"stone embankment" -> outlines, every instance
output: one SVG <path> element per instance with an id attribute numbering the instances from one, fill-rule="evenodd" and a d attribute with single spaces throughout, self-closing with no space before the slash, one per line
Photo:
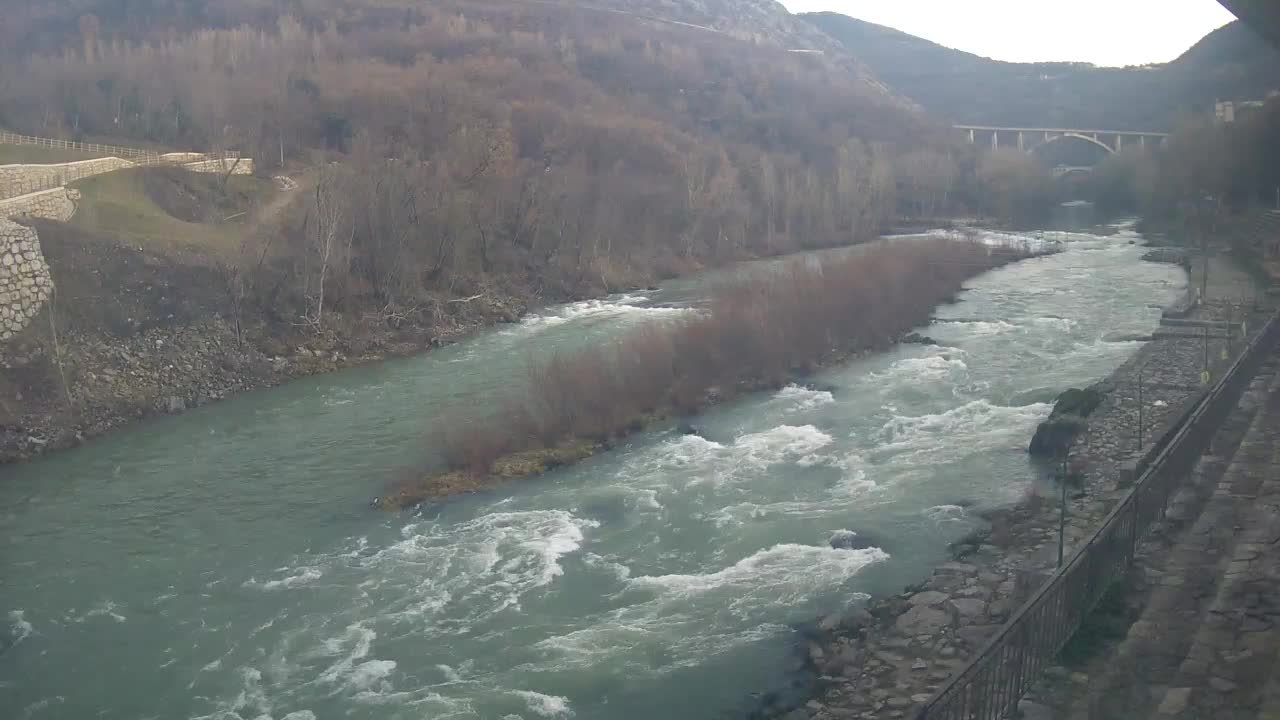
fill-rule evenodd
<path id="1" fill-rule="evenodd" d="M 77 190 L 65 187 L 58 187 L 53 189 L 30 193 L 0 200 L 0 219 L 11 218 L 36 218 L 67 222 L 74 216 L 80 195 Z"/>
<path id="2" fill-rule="evenodd" d="M 937 568 L 927 580 L 903 593 L 825 617 L 812 630 L 803 662 L 817 681 L 817 692 L 801 707 L 779 707 L 762 698 L 759 716 L 801 720 L 907 718 L 973 656 L 1017 607 L 1055 568 L 1058 549 L 1059 502 L 1029 491 L 1024 503 L 989 514 L 990 528 L 953 545 L 954 561 Z M 1201 391 L 1205 357 L 1204 339 L 1169 337 L 1148 342 L 1101 386 L 1106 394 L 1076 441 L 1069 464 L 1079 483 L 1068 492 L 1065 554 L 1086 541 L 1132 483 L 1138 456 L 1138 379 L 1142 378 L 1142 450 L 1149 449 L 1155 439 Z M 1246 320 L 1247 333 L 1209 340 L 1209 356 L 1213 366 L 1222 367 L 1221 351 L 1242 347 L 1262 325 L 1270 310 L 1243 304 L 1258 295 L 1249 277 L 1225 261 L 1214 259 L 1207 301 L 1190 312 L 1190 318 L 1204 321 Z M 1033 704 L 1026 709 L 1034 714 L 1044 709 Z M 1076 674 L 1075 682 L 1088 682 L 1088 677 Z"/>
<path id="3" fill-rule="evenodd" d="M 1102 718 L 1197 720 L 1201 718 L 1273 719 L 1280 710 L 1280 604 L 1280 555 L 1274 550 L 1280 535 L 1280 369 L 1273 359 L 1266 364 L 1211 442 L 1212 454 L 1204 456 L 1171 501 L 1165 519 L 1141 548 L 1126 588 L 1127 601 L 1121 610 L 1108 608 L 1110 626 L 1132 623 L 1120 640 L 1084 661 L 1074 683 L 1050 677 L 1031 690 L 1029 703 L 1043 717 L 1083 720 Z"/>
<path id="4" fill-rule="evenodd" d="M 26 164 L 0 165 L 0 199 L 16 198 L 63 187 L 77 181 L 121 170 L 149 166 L 172 166 L 198 173 L 229 173 L 235 175 L 248 175 L 254 172 L 254 163 L 252 159 L 235 157 L 213 158 L 201 153 L 172 153 L 141 160 L 127 160 L 115 157 L 110 157 L 56 164 Z M 0 213 L 5 212 L 5 206 L 0 204 Z"/>
<path id="5" fill-rule="evenodd" d="M 0 218 L 0 341 L 7 341 L 28 326 L 37 315 L 48 299 L 53 287 L 50 273 L 45 261 L 36 232 L 32 229 Z"/>
<path id="6" fill-rule="evenodd" d="M 83 179 L 123 169 L 137 167 L 135 162 L 115 157 L 106 157 L 95 159 L 55 164 L 24 164 L 0 165 L 0 197 L 11 197 L 61 186 Z"/>
<path id="7" fill-rule="evenodd" d="M 153 296 L 126 311 L 145 326 L 138 330 L 103 327 L 112 321 L 74 319 L 84 313 L 85 290 L 62 293 L 58 303 L 58 343 L 53 343 L 46 313 L 14 339 L 0 344 L 0 463 L 29 459 L 55 449 L 71 448 L 87 439 L 144 418 L 181 412 L 250 390 L 271 387 L 299 378 L 413 353 L 460 338 L 480 328 L 500 322 L 517 320 L 532 299 L 494 293 L 484 301 L 448 306 L 455 314 L 442 314 L 430 328 L 373 326 L 357 340 L 331 335 L 296 337 L 293 345 L 282 342 L 273 331 L 257 326 L 244 328 L 239 338 L 227 308 L 219 306 L 217 297 L 191 299 L 192 304 L 211 304 L 190 316 L 172 317 L 175 286 L 190 284 L 216 294 L 220 280 L 210 276 L 193 276 L 159 263 L 150 276 L 124 277 L 108 268 L 102 273 L 122 285 L 117 300 L 133 301 L 148 288 Z M 81 280 L 60 274 L 68 286 Z M 77 255 L 76 261 L 93 260 Z"/>

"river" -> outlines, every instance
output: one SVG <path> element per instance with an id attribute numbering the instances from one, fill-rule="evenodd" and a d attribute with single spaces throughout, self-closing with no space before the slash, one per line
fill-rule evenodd
<path id="1" fill-rule="evenodd" d="M 750 692 L 785 686 L 794 625 L 919 580 L 947 556 L 947 544 L 979 524 L 976 512 L 1016 501 L 1039 474 L 1024 449 L 1057 392 L 1105 377 L 1139 347 L 1122 336 L 1149 333 L 1186 280 L 1175 266 L 1144 263 L 1131 231 L 1109 236 L 1069 234 L 1064 253 L 1015 264 L 979 277 L 923 331 L 939 346 L 906 345 L 823 371 L 811 384 L 738 399 L 698 417 L 703 438 L 656 429 L 570 469 L 401 515 L 370 510 L 367 502 L 395 475 L 427 458 L 440 418 L 488 412 L 486 397 L 516 379 L 529 355 L 603 340 L 634 324 L 690 312 L 715 276 L 672 283 L 657 291 L 557 307 L 426 355 L 310 378 L 130 428 L 27 464 L 0 469 L 0 716 L 8 718 L 190 718 L 300 720 L 338 718 L 622 719 L 735 717 Z M 827 540 L 840 530 L 856 532 L 873 547 L 833 550 Z"/>

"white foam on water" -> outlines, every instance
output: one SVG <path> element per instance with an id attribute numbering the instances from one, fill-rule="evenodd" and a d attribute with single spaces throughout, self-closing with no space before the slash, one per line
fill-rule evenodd
<path id="1" fill-rule="evenodd" d="M 465 718 L 472 720 L 479 716 L 473 711 L 471 702 L 464 698 L 450 698 L 427 689 L 412 692 L 406 691 L 359 691 L 351 697 L 354 701 L 363 705 L 390 706 L 398 709 L 419 708 L 422 714 L 416 716 L 435 720 L 443 720 L 449 718 Z"/>
<path id="2" fill-rule="evenodd" d="M 877 483 L 868 477 L 865 458 L 860 453 L 850 453 L 834 463 L 835 467 L 839 468 L 841 472 L 841 480 L 831 489 L 831 494 L 846 497 L 855 497 L 864 495 L 877 487 Z"/>
<path id="3" fill-rule="evenodd" d="M 1033 320 L 1034 324 L 1041 326 L 1049 327 L 1061 332 L 1070 332 L 1078 326 L 1078 321 L 1069 318 L 1049 317 L 1038 317 Z"/>
<path id="4" fill-rule="evenodd" d="M 241 667 L 238 673 L 241 678 L 241 688 L 236 697 L 229 702 L 219 703 L 218 709 L 213 713 L 191 720 L 228 720 L 232 718 L 251 718 L 261 720 L 272 718 L 272 708 L 262 684 L 262 673 L 254 667 Z M 248 714 L 240 714 L 246 710 Z"/>
<path id="5" fill-rule="evenodd" d="M 1018 329 L 1017 325 L 1001 320 L 990 321 L 980 320 L 958 320 L 938 319 L 939 324 L 961 328 L 970 334 L 977 337 L 984 337 L 1002 334 L 1014 331 Z"/>
<path id="6" fill-rule="evenodd" d="M 369 690 L 387 678 L 397 668 L 397 662 L 389 660 L 370 660 L 352 668 L 347 680 L 350 686 L 363 690 Z"/>
<path id="7" fill-rule="evenodd" d="M 291 712 L 281 718 L 281 720 L 317 720 L 316 716 L 312 711 L 306 710 L 301 710 L 297 711 Z"/>
<path id="8" fill-rule="evenodd" d="M 965 508 L 960 506 L 948 504 L 933 506 L 926 509 L 922 512 L 928 519 L 936 523 L 947 522 L 960 522 L 967 518 L 968 514 Z"/>
<path id="9" fill-rule="evenodd" d="M 650 489 L 643 489 L 638 491 L 638 495 L 636 501 L 637 508 L 644 510 L 661 510 L 664 506 L 658 499 L 656 490 Z"/>
<path id="10" fill-rule="evenodd" d="M 323 576 L 323 571 L 316 567 L 309 566 L 294 568 L 286 568 L 281 570 L 294 573 L 283 578 L 264 582 L 259 582 L 251 578 L 242 584 L 246 587 L 255 587 L 267 591 L 287 589 L 308 585 Z"/>
<path id="11" fill-rule="evenodd" d="M 783 425 L 763 432 L 744 435 L 739 437 L 734 441 L 732 455 L 740 459 L 743 464 L 751 465 L 761 469 L 780 463 L 788 459 L 800 460 L 833 442 L 832 436 L 819 430 L 814 425 L 795 426 Z"/>
<path id="12" fill-rule="evenodd" d="M 690 308 L 640 305 L 649 300 L 641 295 L 628 294 L 611 298 L 588 300 L 565 305 L 551 312 L 527 316 L 513 328 L 499 332 L 503 336 L 528 336 L 559 326 L 578 321 L 609 318 L 633 320 L 674 317 L 696 312 Z"/>
<path id="13" fill-rule="evenodd" d="M 527 706 L 530 711 L 542 717 L 551 718 L 566 718 L 573 717 L 574 713 L 567 698 L 559 696 L 555 696 L 529 691 L 516 690 L 511 692 L 525 701 Z"/>
<path id="14" fill-rule="evenodd" d="M 962 457 L 981 450 L 1020 446 L 1024 444 L 1027 431 L 1049 414 L 1053 406 L 1043 403 L 1014 407 L 995 405 L 984 399 L 970 402 L 942 413 L 913 417 L 896 415 L 883 426 L 876 438 L 881 442 L 874 450 L 931 462 L 946 458 Z"/>
<path id="15" fill-rule="evenodd" d="M 800 412 L 835 403 L 835 398 L 831 392 L 811 389 L 797 385 L 791 384 L 778 391 L 774 396 L 774 400 L 790 404 L 789 412 Z"/>
<path id="16" fill-rule="evenodd" d="M 463 678 L 457 670 L 448 665 L 441 664 L 437 664 L 436 668 L 440 670 L 447 682 L 454 683 L 458 683 L 463 681 Z"/>
<path id="17" fill-rule="evenodd" d="M 731 606 L 745 612 L 762 605 L 773 606 L 790 602 L 801 602 L 820 590 L 844 582 L 869 565 L 887 560 L 890 556 L 879 548 L 847 550 L 796 544 L 780 544 L 757 552 L 728 567 L 715 572 L 700 574 L 677 574 L 635 577 L 628 582 L 631 588 L 658 592 L 661 600 L 665 603 L 683 601 L 715 591 L 725 590 Z"/>
<path id="18" fill-rule="evenodd" d="M 34 632 L 34 626 L 24 618 L 25 610 L 19 609 L 7 613 L 11 623 L 11 630 L 13 637 L 11 648 L 22 642 Z"/>
<path id="19" fill-rule="evenodd" d="M 598 528 L 599 522 L 588 521 L 582 524 L 569 523 L 560 531 L 538 536 L 524 541 L 521 546 L 533 552 L 541 559 L 541 572 L 537 586 L 548 585 L 556 578 L 564 574 L 563 568 L 558 562 L 560 557 L 578 550 L 584 538 L 582 530 L 583 524 Z"/>
<path id="20" fill-rule="evenodd" d="M 725 506 L 709 516 L 717 528 L 741 526 L 749 522 L 766 520 L 779 515 L 789 516 L 795 518 L 818 518 L 826 516 L 830 510 L 829 503 L 820 502 L 786 501 L 762 504 L 748 501 Z"/>
<path id="21" fill-rule="evenodd" d="M 521 595 L 549 584 L 564 573 L 559 559 L 580 549 L 586 530 L 600 526 L 596 521 L 577 518 L 566 510 L 491 513 L 463 523 L 418 523 L 404 533 L 405 539 L 357 561 L 363 570 L 405 581 L 406 575 L 414 583 L 407 589 L 413 600 L 395 614 L 427 619 L 449 609 L 462 609 L 476 621 L 508 609 L 519 609 Z"/>
<path id="22" fill-rule="evenodd" d="M 351 683 L 356 662 L 365 658 L 369 653 L 377 633 L 373 629 L 366 627 L 364 622 L 357 622 L 347 627 L 345 632 L 340 636 L 326 639 L 323 644 L 323 653 L 341 656 L 318 677 L 318 683 Z"/>
<path id="23" fill-rule="evenodd" d="M 709 461 L 714 460 L 725 446 L 721 444 L 696 435 L 685 435 L 676 440 L 666 443 L 662 446 L 663 454 L 661 461 L 662 465 L 666 467 L 678 468 L 702 465 Z"/>
<path id="24" fill-rule="evenodd" d="M 893 380 L 918 382 L 923 381 L 939 381 L 946 380 L 954 374 L 966 372 L 968 367 L 964 359 L 965 352 L 958 349 L 948 348 L 938 354 L 923 357 L 905 358 L 894 362 L 887 370 L 877 373 L 872 373 L 871 377 L 885 381 Z M 887 391 L 894 391 L 899 388 L 891 382 L 886 382 L 881 386 Z"/>
<path id="25" fill-rule="evenodd" d="M 29 704 L 24 707 L 22 717 L 29 718 L 47 709 L 53 705 L 59 705 L 66 702 L 65 696 L 53 696 L 55 697 L 44 698 Z"/>
<path id="26" fill-rule="evenodd" d="M 97 617 L 108 617 L 118 623 L 122 623 L 126 622 L 127 618 L 116 611 L 119 606 L 114 602 L 110 600 L 105 600 L 97 606 L 93 608 L 83 615 L 78 617 L 70 617 L 69 620 L 78 623 L 82 623 L 90 618 Z"/>

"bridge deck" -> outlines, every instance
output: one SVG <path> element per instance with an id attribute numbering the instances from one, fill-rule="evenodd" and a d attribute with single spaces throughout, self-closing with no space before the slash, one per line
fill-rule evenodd
<path id="1" fill-rule="evenodd" d="M 1116 135 L 1138 137 L 1172 137 L 1172 133 L 1154 131 L 1116 130 L 1092 129 L 1058 128 L 1013 127 L 970 125 L 953 125 L 956 130 L 971 130 L 989 132 L 1017 132 L 1040 133 L 1071 133 L 1089 135 L 1093 134 L 1104 135 Z"/>

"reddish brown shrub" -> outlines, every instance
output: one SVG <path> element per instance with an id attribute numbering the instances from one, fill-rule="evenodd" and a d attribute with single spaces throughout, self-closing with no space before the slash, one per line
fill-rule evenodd
<path id="1" fill-rule="evenodd" d="M 610 344 L 529 361 L 527 398 L 509 400 L 500 416 L 446 438 L 445 451 L 449 466 L 485 473 L 502 454 L 538 447 L 552 447 L 571 437 L 606 441 L 643 427 L 643 418 L 656 413 L 689 414 L 702 408 L 713 395 L 726 396 L 745 389 L 780 386 L 794 371 L 803 371 L 844 353 L 886 347 L 911 328 L 927 320 L 935 305 L 959 291 L 966 278 L 1029 255 L 1025 247 L 993 248 L 972 242 L 941 239 L 927 241 L 885 242 L 863 247 L 819 264 L 805 258 L 714 289 L 706 312 L 678 321 L 642 326 Z"/>

